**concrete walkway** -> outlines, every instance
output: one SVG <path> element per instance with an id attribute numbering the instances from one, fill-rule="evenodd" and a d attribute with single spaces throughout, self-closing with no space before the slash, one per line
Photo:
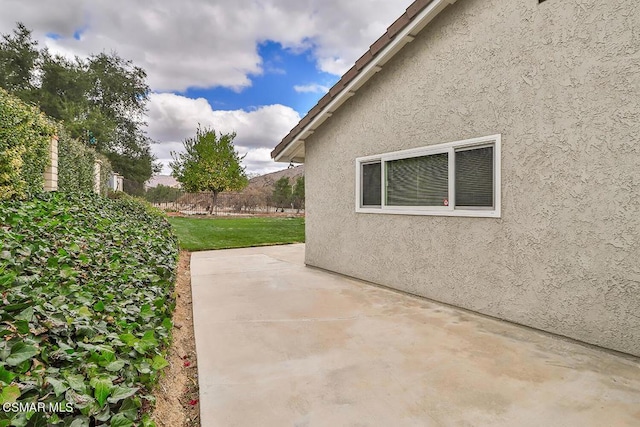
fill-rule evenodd
<path id="1" fill-rule="evenodd" d="M 193 253 L 191 261 L 193 304 L 200 388 L 201 421 L 203 427 L 259 426 L 640 426 L 640 366 L 637 359 L 622 357 L 497 320 L 493 320 L 308 267 L 303 266 L 304 245 L 283 246 Z"/>

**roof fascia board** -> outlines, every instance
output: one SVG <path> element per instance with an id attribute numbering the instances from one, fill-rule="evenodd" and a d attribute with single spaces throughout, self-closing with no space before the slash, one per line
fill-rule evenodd
<path id="1" fill-rule="evenodd" d="M 280 153 L 275 156 L 274 161 L 291 161 L 291 156 L 286 157 L 287 153 L 298 153 L 298 146 L 304 142 L 302 137 L 307 137 L 348 99 L 374 75 L 381 70 L 383 66 L 408 43 L 414 40 L 417 34 L 443 10 L 449 5 L 454 3 L 458 0 L 434 0 L 413 19 L 411 23 L 398 33 L 395 37 L 382 51 L 378 53 L 372 61 L 323 108 L 296 136 Z"/>

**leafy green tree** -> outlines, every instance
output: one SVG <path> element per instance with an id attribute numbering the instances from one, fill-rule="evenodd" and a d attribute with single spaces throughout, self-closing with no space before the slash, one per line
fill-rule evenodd
<path id="1" fill-rule="evenodd" d="M 292 201 L 293 207 L 299 211 L 299 210 L 304 208 L 305 200 L 305 183 L 304 176 L 297 177 L 297 179 L 293 187 L 292 194 Z"/>
<path id="2" fill-rule="evenodd" d="M 37 103 L 46 115 L 62 122 L 70 137 L 80 140 L 108 157 L 115 171 L 135 182 L 142 191 L 142 185 L 158 168 L 150 149 L 151 141 L 145 133 L 144 117 L 149 91 L 144 70 L 114 53 L 102 53 L 83 59 L 69 60 L 57 55 L 52 55 L 45 49 L 39 50 L 37 42 L 32 39 L 31 32 L 23 24 L 19 24 L 12 35 L 3 35 L 0 44 L 0 85 L 24 101 Z"/>
<path id="3" fill-rule="evenodd" d="M 52 57 L 45 52 L 43 56 L 41 89 L 38 93 L 40 105 L 45 113 L 64 122 L 67 129 L 72 137 L 83 141 L 108 157 L 114 169 L 126 178 L 135 182 L 142 190 L 142 185 L 153 173 L 157 168 L 150 150 L 151 139 L 145 135 L 143 118 L 149 90 L 145 82 L 146 75 L 143 70 L 120 58 L 115 54 L 108 55 L 103 53 L 92 57 L 85 61 L 78 59 L 73 63 L 61 57 Z"/>
<path id="4" fill-rule="evenodd" d="M 235 150 L 233 142 L 236 133 L 227 134 L 219 133 L 212 129 L 198 127 L 195 137 L 188 138 L 183 141 L 184 152 L 171 152 L 173 160 L 170 164 L 173 176 L 181 183 L 184 191 L 191 192 L 209 191 L 213 193 L 212 202 L 213 207 L 217 207 L 217 197 L 220 192 L 227 191 L 239 191 L 246 187 L 248 180 L 244 168 L 241 164 L 242 158 Z"/>
<path id="5" fill-rule="evenodd" d="M 13 35 L 7 34 L 2 35 L 2 40 L 0 40 L 0 85 L 8 91 L 25 101 L 29 101 L 34 87 L 33 83 L 35 75 L 34 74 L 39 62 L 40 53 L 37 48 L 37 43 L 31 37 L 31 31 L 26 28 L 22 23 L 18 23 Z"/>
<path id="6" fill-rule="evenodd" d="M 292 196 L 292 187 L 289 178 L 284 176 L 275 182 L 273 192 L 273 202 L 277 208 L 283 208 L 291 206 Z"/>

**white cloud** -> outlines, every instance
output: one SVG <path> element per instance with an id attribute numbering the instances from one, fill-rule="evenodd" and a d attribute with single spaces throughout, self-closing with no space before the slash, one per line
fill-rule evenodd
<path id="1" fill-rule="evenodd" d="M 182 140 L 195 135 L 198 125 L 225 133 L 236 132 L 235 144 L 239 152 L 247 155 L 244 162 L 248 172 L 265 172 L 282 169 L 282 164 L 275 164 L 270 157 L 270 152 L 300 119 L 299 114 L 292 108 L 278 104 L 260 107 L 250 111 L 241 110 L 223 111 L 214 111 L 206 99 L 192 99 L 169 93 L 152 93 L 150 97 L 148 117 L 148 133 L 151 138 L 160 142 L 153 145 L 153 152 L 166 167 L 164 172 L 168 174 L 168 164 L 171 159 L 171 151 L 179 151 L 182 147 Z"/>
<path id="2" fill-rule="evenodd" d="M 255 173 L 264 174 L 281 170 L 287 167 L 287 163 L 275 163 L 270 156 L 271 148 L 259 148 L 261 149 L 256 149 L 246 152 L 242 150 L 239 150 L 241 154 L 247 154 L 243 160 L 243 165 L 245 165 L 248 173 Z"/>
<path id="3" fill-rule="evenodd" d="M 76 57 L 80 57 L 85 60 L 89 55 L 79 55 L 71 49 L 62 45 L 56 40 L 49 38 L 44 40 L 44 45 L 52 55 L 58 55 L 63 57 L 73 62 Z"/>
<path id="4" fill-rule="evenodd" d="M 295 0 L 218 0 L 214 2 L 206 0 L 147 0 L 140 2 L 125 0 L 72 0 L 58 1 L 34 0 L 2 0 L 3 12 L 0 16 L 0 32 L 5 33 L 14 29 L 16 21 L 22 21 L 43 42 L 47 33 L 55 33 L 64 37 L 58 40 L 47 40 L 48 47 L 67 56 L 114 51 L 145 69 L 152 89 L 158 91 L 182 91 L 189 87 L 204 87 L 224 86 L 239 90 L 251 84 L 251 77 L 271 68 L 258 55 L 257 44 L 270 39 L 298 52 L 310 48 L 320 70 L 341 75 L 403 11 L 412 1 L 369 0 L 306 2 Z M 81 40 L 74 39 L 73 35 L 79 29 L 83 30 Z"/>
<path id="5" fill-rule="evenodd" d="M 125 0 L 1 0 L 0 33 L 10 33 L 20 21 L 34 31 L 35 38 L 52 51 L 69 58 L 103 52 L 114 52 L 146 70 L 152 91 L 149 104 L 148 134 L 159 143 L 153 146 L 154 153 L 164 165 L 169 165 L 171 151 L 180 149 L 182 140 L 195 134 L 198 123 L 223 132 L 237 131 L 236 144 L 246 154 L 245 163 L 249 172 L 266 172 L 281 169 L 283 164 L 272 163 L 268 153 L 301 118 L 294 110 L 284 105 L 270 105 L 250 110 L 214 111 L 205 99 L 191 99 L 165 92 L 183 91 L 190 87 L 209 88 L 223 86 L 239 91 L 251 85 L 251 77 L 264 73 L 286 73 L 282 63 L 263 62 L 258 53 L 258 44 L 267 41 L 274 41 L 295 52 L 310 55 L 316 62 L 318 69 L 337 75 L 344 73 L 406 8 L 413 0 L 334 0 L 312 1 L 286 0 L 147 0 L 140 2 Z M 297 92 L 325 93 L 329 89 L 320 84 L 295 86 Z M 82 33 L 78 41 L 73 36 L 79 29 Z M 46 34 L 58 34 L 61 38 L 49 38 Z"/>
<path id="6" fill-rule="evenodd" d="M 328 92 L 330 88 L 326 86 L 315 83 L 311 83 L 313 84 L 303 85 L 296 85 L 294 86 L 294 90 L 299 93 L 324 93 Z"/>

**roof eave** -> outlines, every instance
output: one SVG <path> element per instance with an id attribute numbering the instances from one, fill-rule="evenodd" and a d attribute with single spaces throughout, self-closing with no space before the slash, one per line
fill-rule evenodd
<path id="1" fill-rule="evenodd" d="M 377 45 L 385 42 L 384 37 L 388 35 L 388 32 L 371 46 L 370 50 L 366 52 L 361 59 L 366 59 L 366 55 L 375 55 L 365 66 L 358 70 L 358 62 L 342 77 L 318 103 L 278 145 L 271 153 L 271 157 L 277 162 L 289 162 L 304 163 L 304 144 L 306 139 L 348 99 L 371 78 L 394 56 L 408 43 L 414 40 L 418 33 L 442 11 L 449 5 L 455 3 L 457 0 L 433 0 L 402 29 L 394 35 L 392 40 L 387 42 L 381 50 L 375 51 Z M 413 5 L 408 8 L 406 13 L 388 28 L 391 29 L 408 14 Z M 312 115 L 313 110 L 321 110 Z M 354 72 L 355 76 L 349 77 Z M 344 84 L 345 79 L 348 83 Z"/>

